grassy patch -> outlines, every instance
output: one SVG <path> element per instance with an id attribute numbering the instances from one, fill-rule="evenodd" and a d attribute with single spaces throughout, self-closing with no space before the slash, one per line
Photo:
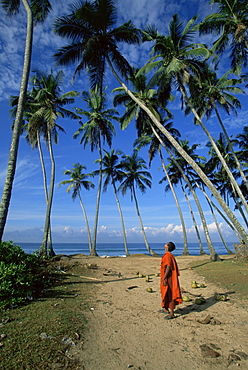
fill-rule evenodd
<path id="1" fill-rule="evenodd" d="M 206 280 L 219 286 L 235 292 L 235 294 L 239 299 L 248 300 L 248 262 L 238 261 L 234 258 L 227 258 L 220 262 L 213 262 L 209 260 L 204 260 L 195 262 L 190 265 L 197 273 L 206 278 Z"/>
<path id="2" fill-rule="evenodd" d="M 71 346 L 62 342 L 63 338 L 70 338 L 76 343 L 78 339 L 83 337 L 85 330 L 86 321 L 84 315 L 85 310 L 90 307 L 90 302 L 89 298 L 91 294 L 89 284 L 82 284 L 83 280 L 78 275 L 84 274 L 90 276 L 90 270 L 85 271 L 82 266 L 74 266 L 62 276 L 61 282 L 55 288 L 44 291 L 41 297 L 22 307 L 0 311 L 0 324 L 1 345 L 0 368 L 4 370 L 12 370 L 16 369 L 21 370 L 37 369 L 41 370 L 48 369 L 78 369 L 78 364 L 66 357 L 66 350 Z"/>

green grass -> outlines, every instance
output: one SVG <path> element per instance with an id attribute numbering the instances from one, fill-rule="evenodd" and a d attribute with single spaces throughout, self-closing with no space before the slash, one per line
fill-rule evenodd
<path id="1" fill-rule="evenodd" d="M 55 287 L 44 292 L 43 295 L 36 300 L 22 307 L 0 311 L 0 323 L 4 323 L 0 328 L 0 335 L 5 334 L 6 336 L 0 340 L 1 344 L 0 368 L 3 370 L 65 369 L 78 369 L 77 363 L 69 359 L 65 353 L 69 346 L 61 342 L 64 337 L 69 337 L 76 343 L 79 335 L 81 339 L 84 336 L 86 320 L 84 316 L 84 311 L 90 307 L 90 289 L 88 284 L 82 284 L 83 280 L 78 275 L 82 274 L 90 276 L 90 270 L 85 271 L 82 267 L 77 266 L 69 270 L 66 274 L 62 276 L 62 281 Z M 40 334 L 45 333 L 53 338 L 41 339 Z"/>
<path id="2" fill-rule="evenodd" d="M 213 262 L 209 260 L 204 260 L 195 262 L 190 265 L 200 275 L 205 277 L 207 281 L 215 284 L 220 287 L 224 288 L 230 291 L 234 291 L 237 298 L 247 301 L 248 299 L 248 263 L 244 261 L 237 261 L 235 258 L 229 257 L 219 262 Z"/>

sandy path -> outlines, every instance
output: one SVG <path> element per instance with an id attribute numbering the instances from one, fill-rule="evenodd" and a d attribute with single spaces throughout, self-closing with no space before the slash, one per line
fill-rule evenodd
<path id="1" fill-rule="evenodd" d="M 158 312 L 160 306 L 159 277 L 154 277 L 155 273 L 159 272 L 160 258 L 141 256 L 134 256 L 126 258 L 105 258 L 83 257 L 77 256 L 78 261 L 82 263 L 96 263 L 98 267 L 94 272 L 95 280 L 91 279 L 96 299 L 91 311 L 87 312 L 87 332 L 83 345 L 72 348 L 70 355 L 79 358 L 81 365 L 80 369 L 91 370 L 122 370 L 130 368 L 135 370 L 192 369 L 237 369 L 248 369 L 248 311 L 240 306 L 233 294 L 227 302 L 217 301 L 213 298 L 215 292 L 224 293 L 216 286 L 206 283 L 207 288 L 191 289 L 191 281 L 196 280 L 200 283 L 205 282 L 203 278 L 196 275 L 194 271 L 188 269 L 189 262 L 200 257 L 177 257 L 179 268 L 181 273 L 180 280 L 181 286 L 187 291 L 187 295 L 194 298 L 193 294 L 202 294 L 206 300 L 205 304 L 198 306 L 193 301 L 181 304 L 176 311 L 177 318 L 170 320 L 165 320 L 165 315 Z M 144 278 L 137 278 L 136 270 L 146 275 L 151 275 L 151 282 L 147 283 Z M 207 325 L 196 321 L 204 319 L 208 314 L 213 319 Z M 154 293 L 147 293 L 147 287 L 151 287 Z"/>

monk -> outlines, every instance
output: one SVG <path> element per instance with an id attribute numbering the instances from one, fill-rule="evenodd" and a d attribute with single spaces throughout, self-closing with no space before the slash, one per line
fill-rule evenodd
<path id="1" fill-rule="evenodd" d="M 171 319 L 175 317 L 174 312 L 176 305 L 182 303 L 182 300 L 180 288 L 178 276 L 180 275 L 177 263 L 172 253 L 171 252 L 176 248 L 174 242 L 170 242 L 164 245 L 165 253 L 162 258 L 161 262 L 160 273 L 160 287 L 162 302 L 162 308 L 164 309 L 159 312 L 164 312 L 169 314 L 164 318 Z"/>

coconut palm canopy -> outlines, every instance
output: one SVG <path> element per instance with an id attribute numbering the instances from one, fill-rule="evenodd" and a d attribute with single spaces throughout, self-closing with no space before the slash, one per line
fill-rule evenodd
<path id="1" fill-rule="evenodd" d="M 87 168 L 87 175 L 99 169 L 99 152 L 96 141 L 85 143 L 86 131 L 81 131 L 78 139 L 73 138 L 74 134 L 88 122 L 86 96 L 97 86 L 99 92 L 104 91 L 106 100 L 104 110 L 109 113 L 109 124 L 111 123 L 111 136 L 102 137 L 103 155 L 113 150 L 129 156 L 133 155 L 133 144 L 136 139 L 146 140 L 145 134 L 151 135 L 151 127 L 141 125 L 150 125 L 151 121 L 142 110 L 133 103 L 113 74 L 111 65 L 122 81 L 166 124 L 180 133 L 180 140 L 188 142 L 190 146 L 196 145 L 196 155 L 214 168 L 209 177 L 224 196 L 226 202 L 239 221 L 244 226 L 244 215 L 240 215 L 231 186 L 224 192 L 219 180 L 218 166 L 212 166 L 213 159 L 218 160 L 209 147 L 209 140 L 192 113 L 192 106 L 197 111 L 216 143 L 222 132 L 218 117 L 218 113 L 240 161 L 245 176 L 247 176 L 247 82 L 247 1 L 232 0 L 233 8 L 228 10 L 229 0 L 207 1 L 191 0 L 187 4 L 180 2 L 153 0 L 104 0 L 70 1 L 62 0 L 58 2 L 51 2 L 52 7 L 44 23 L 35 22 L 30 78 L 36 70 L 47 73 L 63 71 L 64 79 L 61 95 L 73 90 L 79 93 L 74 104 L 67 104 L 64 108 L 82 115 L 79 120 L 56 116 L 56 124 L 64 129 L 53 147 L 56 164 L 55 185 L 52 215 L 53 241 L 87 242 L 87 230 L 83 227 L 82 212 L 79 202 L 74 202 L 59 183 L 65 180 L 64 172 L 73 168 L 73 164 L 78 163 Z M 17 167 L 6 226 L 4 232 L 4 240 L 41 242 L 46 208 L 38 150 L 27 145 L 24 133 L 19 145 Z M 1 21 L 0 38 L 2 46 L 0 77 L 1 106 L 0 165 L 0 187 L 2 191 L 5 180 L 13 120 L 10 114 L 9 97 L 19 95 L 25 40 L 26 16 L 22 1 L 1 1 L 0 13 Z M 177 207 L 170 191 L 164 192 L 167 183 L 159 183 L 165 176 L 157 150 L 149 153 L 150 144 L 142 145 L 138 154 L 144 161 L 151 176 L 151 187 L 147 186 L 144 194 L 138 190 L 139 209 L 149 242 L 163 242 L 165 238 L 183 243 L 183 233 Z M 98 242 L 124 242 L 119 214 L 113 190 L 109 185 L 101 195 L 98 223 Z M 119 192 L 118 196 L 123 214 L 128 242 L 143 242 L 135 207 L 127 191 L 126 195 Z M 98 182 L 98 174 L 89 179 L 96 185 L 88 191 L 81 187 L 81 195 L 91 229 L 93 229 Z M 178 185 L 176 191 L 184 217 L 189 239 L 198 242 L 184 195 Z M 196 188 L 213 240 L 220 240 L 206 198 Z M 237 236 L 217 211 L 217 217 L 225 237 L 230 241 L 237 242 Z M 230 167 L 247 200 L 247 188 L 233 160 Z M 197 214 L 197 208 L 193 203 L 196 219 L 201 231 L 201 221 Z M 166 166 L 169 162 L 166 150 L 161 147 Z M 19 9 L 11 18 L 4 11 Z M 33 11 L 40 2 L 28 1 Z M 224 154 L 229 159 L 231 151 L 227 144 Z M 184 85 L 188 100 L 181 94 Z M 46 143 L 43 139 L 41 143 L 46 151 Z M 44 156 L 49 171 L 49 159 Z M 116 180 L 116 189 L 122 184 Z M 114 97 L 117 104 L 113 106 L 112 102 Z M 157 104 L 158 97 L 162 103 Z"/>

